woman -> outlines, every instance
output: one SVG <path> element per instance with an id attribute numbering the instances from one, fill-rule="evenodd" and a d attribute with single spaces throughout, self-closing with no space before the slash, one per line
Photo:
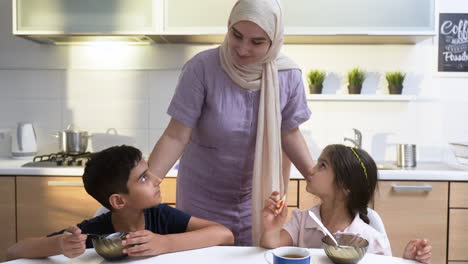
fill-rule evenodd
<path id="1" fill-rule="evenodd" d="M 237 245 L 258 245 L 263 202 L 275 188 L 284 194 L 290 173 L 282 173 L 282 155 L 283 151 L 304 176 L 313 162 L 298 126 L 310 118 L 310 112 L 307 106 L 301 73 L 296 64 L 279 53 L 283 40 L 283 30 L 281 8 L 277 0 L 240 0 L 234 6 L 228 21 L 228 33 L 220 47 L 201 52 L 187 62 L 182 71 L 177 88 L 167 112 L 172 118 L 149 158 L 150 168 L 156 175 L 163 177 L 181 155 L 177 184 L 177 208 L 195 216 L 224 224 L 233 231 Z"/>

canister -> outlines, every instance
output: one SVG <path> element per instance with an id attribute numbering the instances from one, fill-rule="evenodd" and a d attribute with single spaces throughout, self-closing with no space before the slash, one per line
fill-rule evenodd
<path id="1" fill-rule="evenodd" d="M 416 167 L 416 145 L 414 144 L 397 144 L 397 166 L 400 167 Z"/>

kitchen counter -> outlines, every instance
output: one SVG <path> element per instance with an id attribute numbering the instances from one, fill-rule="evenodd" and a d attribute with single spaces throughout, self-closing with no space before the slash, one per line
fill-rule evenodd
<path id="1" fill-rule="evenodd" d="M 117 261 L 117 263 L 151 263 L 155 264 L 162 263 L 178 263 L 207 264 L 222 263 L 226 264 L 235 263 L 241 263 L 245 264 L 256 263 L 272 263 L 272 258 L 270 254 L 266 254 L 268 250 L 257 247 L 215 246 L 211 247 L 165 254 L 153 257 L 130 257 Z M 94 249 L 87 249 L 84 254 L 74 259 L 70 259 L 62 255 L 59 255 L 47 258 L 30 260 L 22 259 L 15 260 L 7 263 L 14 264 L 22 264 L 65 263 L 86 264 L 111 263 L 106 261 L 96 253 Z M 358 262 L 361 264 L 373 264 L 377 263 L 386 264 L 417 264 L 418 262 L 394 257 L 371 254 L 367 254 Z M 323 249 L 309 249 L 311 257 L 311 263 L 318 264 L 333 264 L 325 254 Z"/>
<path id="2" fill-rule="evenodd" d="M 394 164 L 387 162 L 379 163 L 379 167 L 384 168 L 379 170 L 379 180 L 406 180 L 410 181 L 414 180 L 429 181 L 468 181 L 468 168 L 457 164 L 450 164 L 439 162 L 420 162 L 417 167 L 404 169 L 396 167 Z M 17 160 L 5 158 L 0 158 L 0 176 L 16 176 L 20 175 L 69 176 L 80 176 L 84 173 L 84 168 L 78 167 L 66 167 L 44 168 L 20 167 L 31 160 Z M 303 179 L 302 175 L 293 167 L 291 174 L 291 179 Z M 177 169 L 171 169 L 166 177 L 177 177 Z"/>
<path id="3" fill-rule="evenodd" d="M 13 159 L 4 158 L 0 158 L 0 176 L 16 176 L 20 175 L 59 176 L 82 176 L 84 172 L 84 167 L 55 167 L 51 168 L 37 167 L 20 167 L 26 163 L 32 161 L 32 159 L 19 160 Z M 171 169 L 168 173 L 167 177 L 177 177 L 177 170 Z"/>

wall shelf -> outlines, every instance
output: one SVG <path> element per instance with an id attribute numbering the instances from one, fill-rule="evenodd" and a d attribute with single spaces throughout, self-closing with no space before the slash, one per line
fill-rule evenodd
<path id="1" fill-rule="evenodd" d="M 384 94 L 380 95 L 368 94 L 307 94 L 307 101 L 403 101 L 401 102 L 407 101 L 411 101 L 415 100 L 415 95 L 396 95 Z"/>

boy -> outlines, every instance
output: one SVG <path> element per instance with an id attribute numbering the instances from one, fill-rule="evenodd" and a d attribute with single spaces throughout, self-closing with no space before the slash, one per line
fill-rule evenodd
<path id="1" fill-rule="evenodd" d="M 92 240 L 84 233 L 101 234 L 107 234 L 117 232 L 130 232 L 122 243 L 126 245 L 135 245 L 122 250 L 130 256 L 152 256 L 172 252 L 219 245 L 231 245 L 235 242 L 232 232 L 224 226 L 216 223 L 191 216 L 167 205 L 161 204 L 160 187 L 161 180 L 150 172 L 147 164 L 139 150 L 133 147 L 123 145 L 109 148 L 93 155 L 86 165 L 83 177 L 84 187 L 89 194 L 104 206 L 112 210 L 107 213 L 85 221 L 79 224 L 49 235 L 45 237 L 24 239 L 8 249 L 7 260 L 22 258 L 39 258 L 61 254 L 73 258 L 83 254 L 86 248 L 92 248 Z"/>

